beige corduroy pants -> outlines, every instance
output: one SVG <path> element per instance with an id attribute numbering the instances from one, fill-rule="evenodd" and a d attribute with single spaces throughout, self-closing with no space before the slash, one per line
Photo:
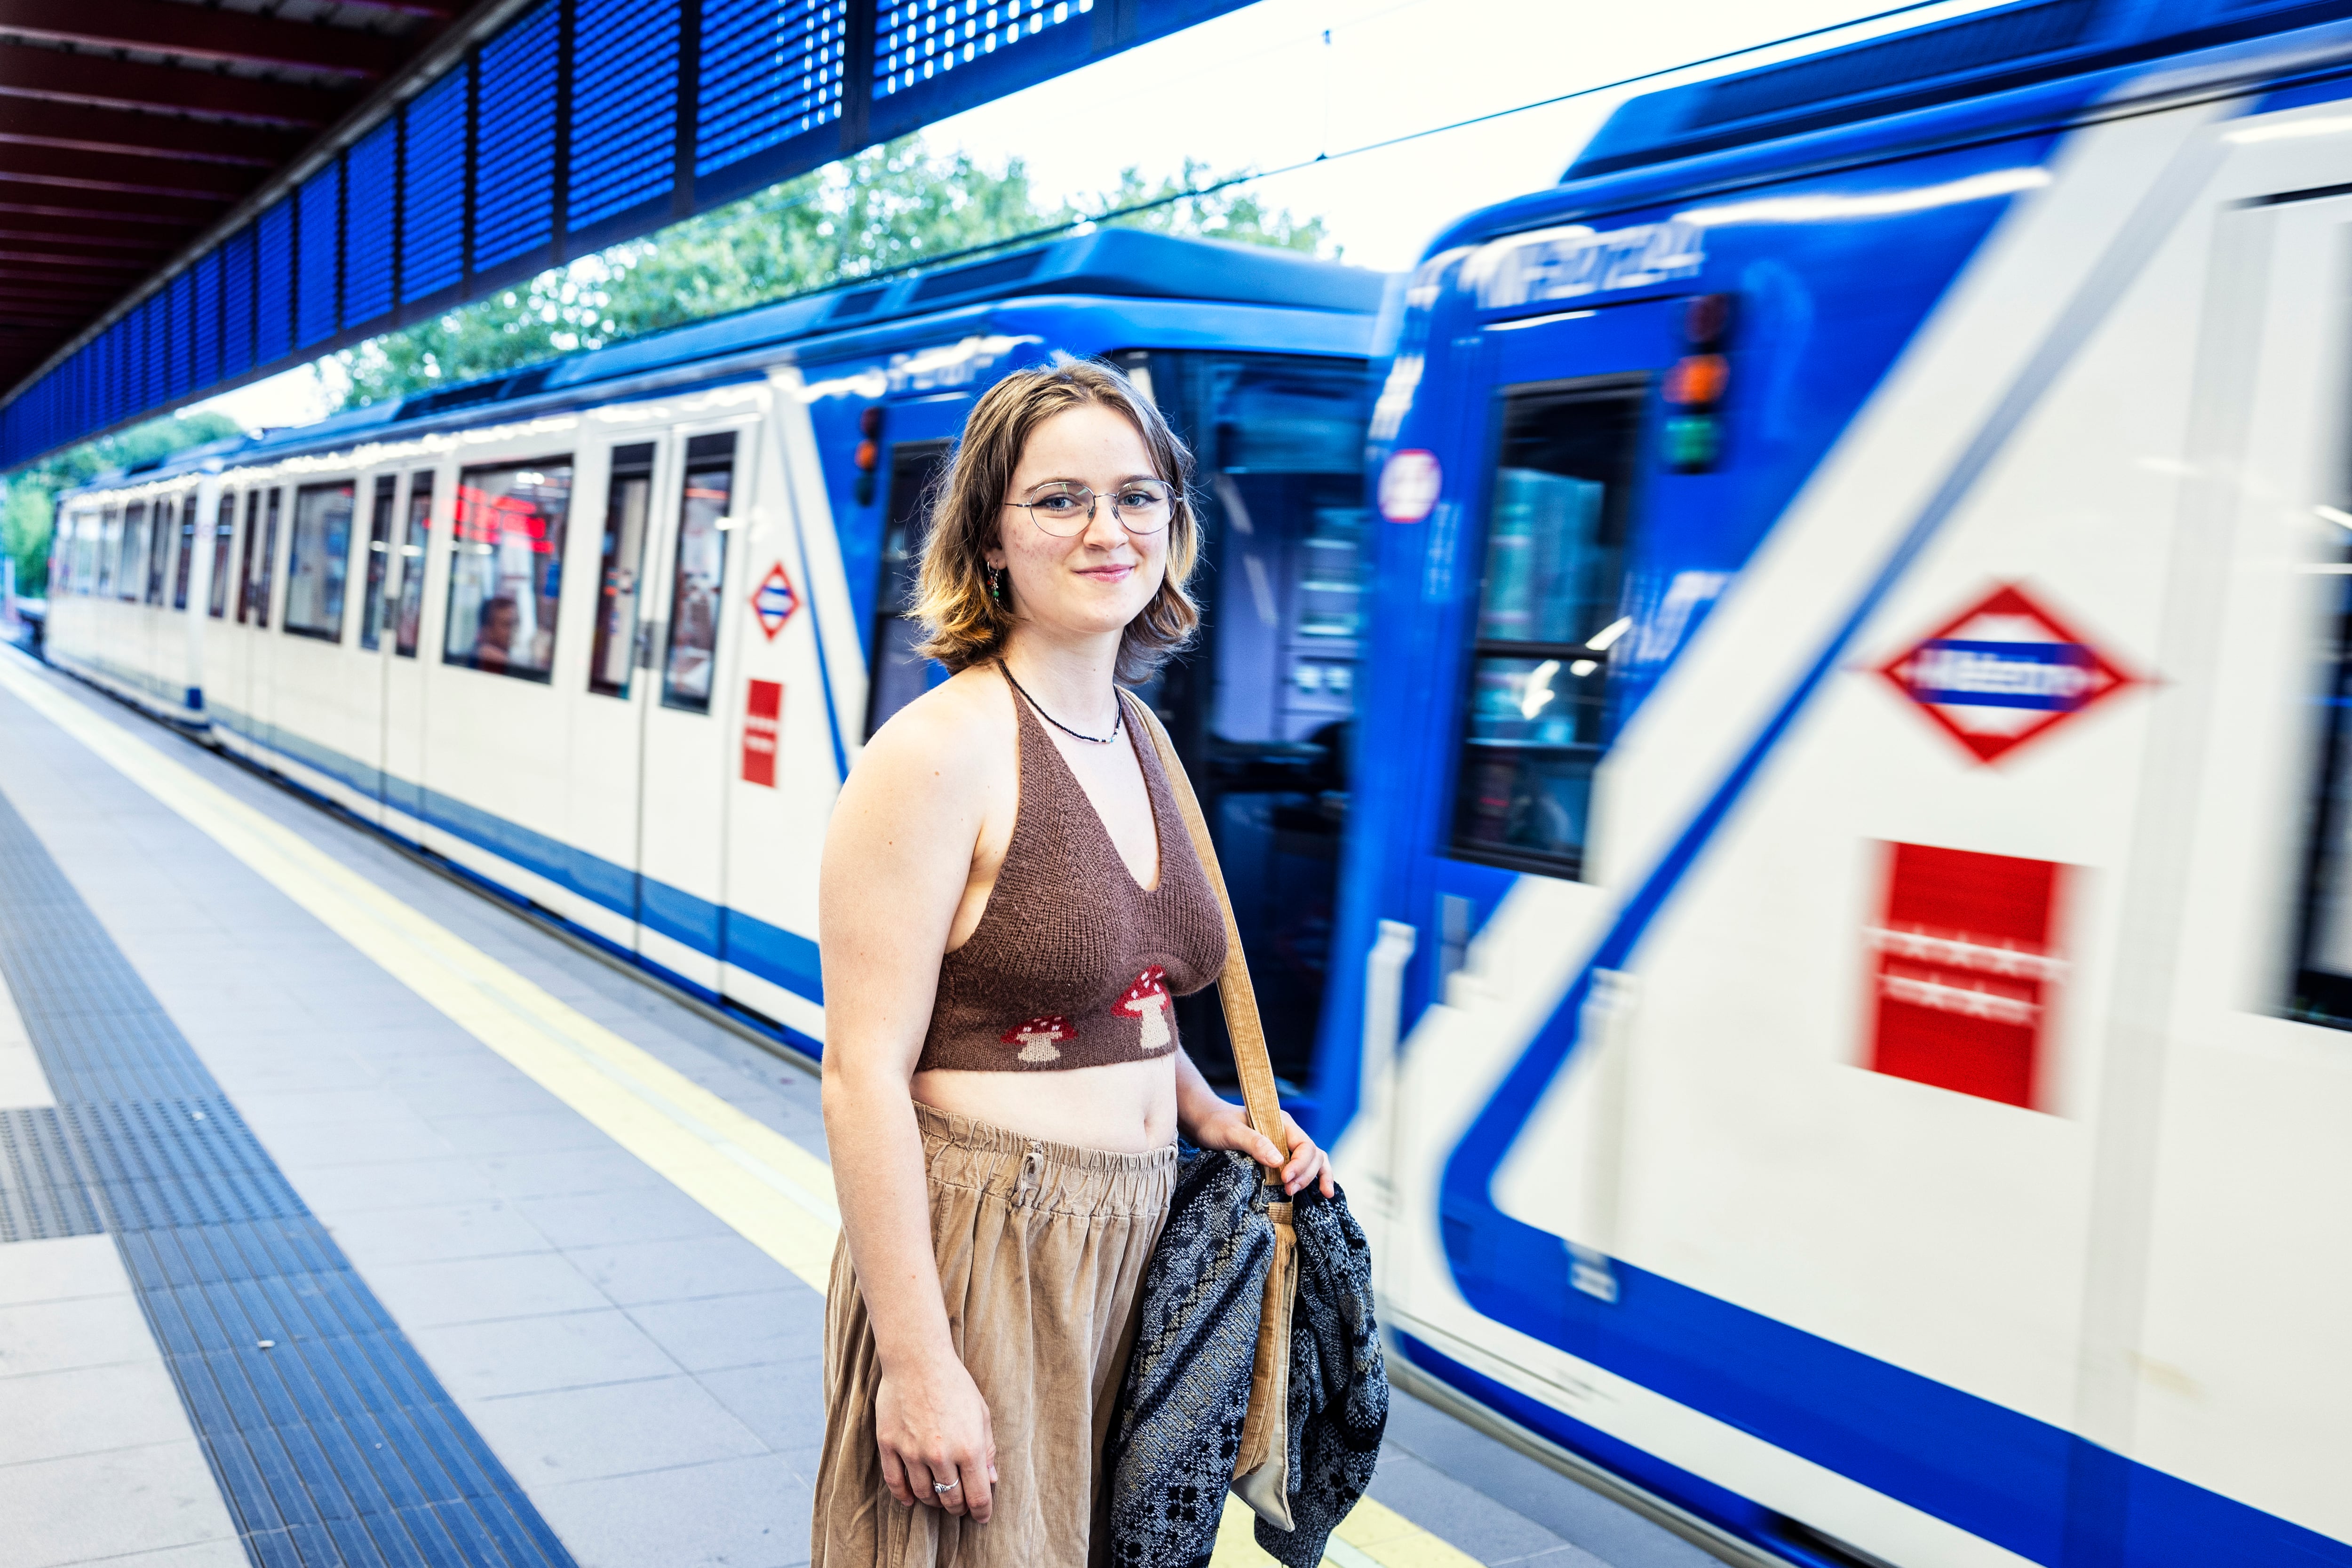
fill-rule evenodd
<path id="1" fill-rule="evenodd" d="M 879 1371 L 870 1323 L 844 1239 L 832 1262 L 824 1350 L 826 1426 L 814 1506 L 812 1568 L 1084 1568 L 1103 1559 L 1095 1533 L 1105 1483 L 1099 1458 L 1132 1341 L 1144 1268 L 1167 1215 L 1176 1173 L 1175 1148 L 1129 1155 L 1038 1141 L 919 1103 L 936 1257 L 953 1342 L 990 1408 L 999 1473 L 991 1522 L 981 1526 L 935 1507 L 900 1507 L 884 1486 L 874 1427 Z"/>

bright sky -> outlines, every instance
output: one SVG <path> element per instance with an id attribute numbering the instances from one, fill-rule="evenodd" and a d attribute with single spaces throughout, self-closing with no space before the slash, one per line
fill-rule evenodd
<path id="1" fill-rule="evenodd" d="M 1301 216 L 1321 216 L 1349 261 L 1385 269 L 1408 268 L 1440 227 L 1471 210 L 1554 183 L 1607 112 L 1628 95 L 1976 10 L 1994 0 L 1953 0 L 1802 43 L 1362 153 L 1350 150 L 1892 9 L 1895 0 L 1259 0 L 1239 11 L 942 122 L 929 133 L 937 147 L 961 147 L 990 166 L 1021 157 L 1043 201 L 1114 189 L 1122 168 L 1135 166 L 1152 183 L 1195 158 L 1218 174 L 1310 165 L 1257 183 L 1260 198 Z M 331 410 L 331 389 L 307 366 L 197 405 L 223 410 L 250 426 L 307 424 Z"/>

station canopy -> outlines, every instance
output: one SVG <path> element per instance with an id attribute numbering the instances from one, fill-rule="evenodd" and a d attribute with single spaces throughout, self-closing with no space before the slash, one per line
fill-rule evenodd
<path id="1" fill-rule="evenodd" d="M 9 467 L 434 315 L 524 278 L 1247 3 L 1241 0 L 5 0 L 0 6 L 0 468 Z"/>

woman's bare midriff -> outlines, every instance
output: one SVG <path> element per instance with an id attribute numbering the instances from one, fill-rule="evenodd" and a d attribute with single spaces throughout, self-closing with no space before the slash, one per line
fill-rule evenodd
<path id="1" fill-rule="evenodd" d="M 913 1099 L 937 1109 L 1048 1142 L 1122 1153 L 1148 1152 L 1173 1142 L 1177 1135 L 1175 1058 L 1171 1054 L 1146 1060 L 1048 1072 L 995 1072 L 929 1069 L 914 1073 L 910 1086 Z"/>

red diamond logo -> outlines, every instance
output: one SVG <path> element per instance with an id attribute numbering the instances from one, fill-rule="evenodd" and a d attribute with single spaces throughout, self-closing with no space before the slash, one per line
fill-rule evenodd
<path id="1" fill-rule="evenodd" d="M 770 572 L 750 597 L 765 638 L 772 643 L 799 605 L 799 596 L 780 563 L 772 565 Z"/>
<path id="2" fill-rule="evenodd" d="M 2016 585 L 2003 585 L 1879 668 L 1884 676 L 1981 763 L 1990 763 L 2137 680 Z"/>

